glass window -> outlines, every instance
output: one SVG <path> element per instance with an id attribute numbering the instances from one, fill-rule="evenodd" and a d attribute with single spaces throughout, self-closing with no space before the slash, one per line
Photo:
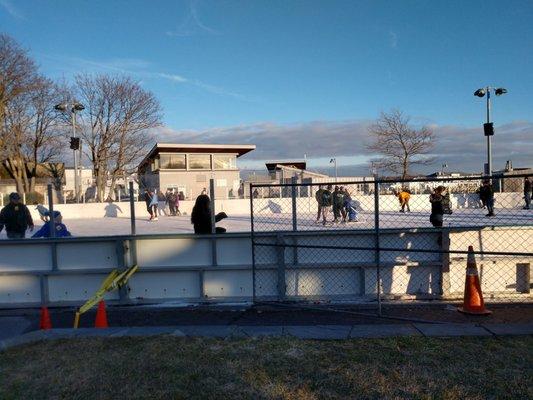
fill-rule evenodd
<path id="1" fill-rule="evenodd" d="M 236 156 L 232 155 L 214 155 L 214 168 L 217 169 L 236 169 Z"/>
<path id="2" fill-rule="evenodd" d="M 185 159 L 185 155 L 181 154 L 161 154 L 160 156 L 160 160 L 161 168 L 164 169 L 184 169 L 186 168 Z"/>
<path id="3" fill-rule="evenodd" d="M 160 166 L 159 159 L 159 155 L 152 160 L 151 166 L 151 170 L 154 171 L 158 170 L 160 168 L 159 164 Z"/>
<path id="4" fill-rule="evenodd" d="M 190 154 L 188 155 L 189 163 L 189 168 L 192 169 L 211 169 L 211 161 L 210 163 L 211 156 L 208 154 Z"/>

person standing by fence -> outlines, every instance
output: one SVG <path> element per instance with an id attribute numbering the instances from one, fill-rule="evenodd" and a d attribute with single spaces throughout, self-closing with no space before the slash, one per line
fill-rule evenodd
<path id="1" fill-rule="evenodd" d="M 26 205 L 22 204 L 20 195 L 17 193 L 10 193 L 9 198 L 10 202 L 0 212 L 0 233 L 5 226 L 8 239 L 21 239 L 25 238 L 26 229 L 33 231 L 34 225 L 30 212 Z"/>
<path id="2" fill-rule="evenodd" d="M 322 209 L 323 225 L 326 225 L 327 221 L 327 218 L 332 205 L 333 200 L 332 197 L 332 185 L 328 185 L 326 189 L 323 191 L 322 196 Z"/>
<path id="3" fill-rule="evenodd" d="M 315 198 L 317 202 L 317 217 L 316 222 L 318 223 L 320 220 L 322 213 L 322 204 L 323 200 L 322 197 L 324 190 L 322 185 L 319 185 L 319 189 L 317 190 L 315 194 Z"/>
<path id="4" fill-rule="evenodd" d="M 486 206 L 488 211 L 487 217 L 491 217 L 495 215 L 494 212 L 494 191 L 492 185 L 489 180 L 484 180 L 483 185 L 480 190 L 480 197 L 482 201 Z"/>
<path id="5" fill-rule="evenodd" d="M 445 190 L 444 186 L 438 186 L 430 196 L 429 200 L 431 204 L 431 210 L 430 221 L 434 227 L 443 227 L 443 218 L 444 212 L 443 201 L 444 197 L 443 195 Z"/>
<path id="6" fill-rule="evenodd" d="M 344 203 L 344 194 L 338 186 L 335 186 L 335 189 L 333 193 L 333 203 L 334 223 L 338 223 L 341 216 L 341 211 L 343 207 Z"/>
<path id="7" fill-rule="evenodd" d="M 530 208 L 532 192 L 532 185 L 531 181 L 529 177 L 525 177 L 524 182 L 524 196 L 525 204 L 524 209 L 529 210 Z"/>

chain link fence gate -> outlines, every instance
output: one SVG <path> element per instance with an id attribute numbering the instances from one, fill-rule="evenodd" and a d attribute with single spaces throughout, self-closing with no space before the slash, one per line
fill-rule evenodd
<path id="1" fill-rule="evenodd" d="M 381 304 L 431 300 L 460 301 L 463 296 L 468 245 L 474 246 L 485 302 L 532 303 L 531 266 L 533 262 L 533 210 L 525 208 L 524 178 L 533 179 L 531 174 L 487 178 L 473 177 L 400 180 L 384 180 L 312 183 L 298 183 L 294 177 L 290 183 L 250 184 L 253 267 L 253 296 L 255 302 L 268 301 L 280 302 L 374 304 L 381 310 Z M 431 194 L 440 186 L 447 188 L 440 198 L 443 212 L 441 221 L 430 218 L 432 211 Z M 323 202 L 324 189 L 331 193 L 330 201 Z M 486 199 L 487 185 L 494 193 Z M 494 213 L 489 212 L 493 205 Z"/>

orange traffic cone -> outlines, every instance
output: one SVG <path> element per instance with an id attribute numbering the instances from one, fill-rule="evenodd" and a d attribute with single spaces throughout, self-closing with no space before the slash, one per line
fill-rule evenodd
<path id="1" fill-rule="evenodd" d="M 52 329 L 52 326 L 50 317 L 49 312 L 47 307 L 43 306 L 41 309 L 40 322 L 39 329 L 43 330 L 47 330 Z"/>
<path id="2" fill-rule="evenodd" d="M 101 300 L 98 305 L 98 306 L 95 323 L 95 328 L 108 328 L 107 316 L 106 313 L 105 304 L 103 300 Z"/>
<path id="3" fill-rule="evenodd" d="M 468 251 L 466 276 L 463 307 L 458 307 L 458 311 L 468 314 L 477 315 L 487 315 L 493 313 L 485 308 L 483 297 L 479 279 L 475 257 L 473 250 L 473 246 L 469 246 Z"/>

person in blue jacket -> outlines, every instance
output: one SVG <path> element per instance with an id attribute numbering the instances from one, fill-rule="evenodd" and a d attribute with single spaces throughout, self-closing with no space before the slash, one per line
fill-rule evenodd
<path id="1" fill-rule="evenodd" d="M 62 214 L 58 211 L 54 211 L 55 236 L 56 237 L 69 237 L 73 235 L 68 231 L 66 226 L 62 222 Z M 44 224 L 31 238 L 48 238 L 52 237 L 50 229 L 52 224 L 51 218 L 50 221 Z"/>

